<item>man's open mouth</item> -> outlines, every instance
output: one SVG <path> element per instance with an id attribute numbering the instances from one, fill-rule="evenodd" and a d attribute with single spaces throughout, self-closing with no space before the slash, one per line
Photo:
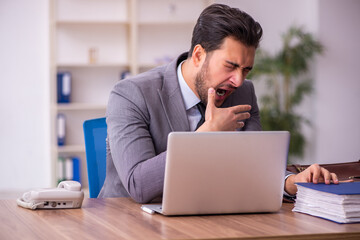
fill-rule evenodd
<path id="1" fill-rule="evenodd" d="M 227 91 L 223 89 L 217 89 L 216 94 L 217 92 L 217 95 L 221 97 L 226 95 L 226 93 Z"/>

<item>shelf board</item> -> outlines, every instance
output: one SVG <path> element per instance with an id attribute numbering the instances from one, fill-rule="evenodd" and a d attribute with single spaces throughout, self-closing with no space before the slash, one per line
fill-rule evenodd
<path id="1" fill-rule="evenodd" d="M 196 21 L 188 20 L 189 21 L 175 20 L 154 20 L 146 21 L 142 20 L 138 22 L 139 26 L 154 26 L 177 25 L 190 25 L 192 26 L 196 24 Z"/>
<path id="2" fill-rule="evenodd" d="M 59 63 L 55 65 L 61 68 L 129 68 L 129 64 L 123 63 L 97 63 L 93 64 L 89 63 Z"/>
<path id="3" fill-rule="evenodd" d="M 81 153 L 85 152 L 85 145 L 66 145 L 64 146 L 57 146 L 57 149 L 58 153 Z"/>
<path id="4" fill-rule="evenodd" d="M 58 103 L 56 106 L 57 110 L 67 111 L 67 110 L 71 111 L 72 110 L 106 110 L 106 105 L 99 104 L 83 103 Z"/>
<path id="5" fill-rule="evenodd" d="M 58 26 L 65 25 L 127 25 L 130 23 L 126 20 L 74 20 L 68 19 L 70 20 L 57 20 L 56 23 Z"/>
<path id="6" fill-rule="evenodd" d="M 139 66 L 139 68 L 148 69 L 150 69 L 160 66 L 165 64 L 148 63 L 140 63 Z"/>
<path id="7" fill-rule="evenodd" d="M 138 67 L 144 69 L 150 69 L 161 66 L 169 64 L 171 62 L 165 62 L 161 63 L 139 63 Z"/>

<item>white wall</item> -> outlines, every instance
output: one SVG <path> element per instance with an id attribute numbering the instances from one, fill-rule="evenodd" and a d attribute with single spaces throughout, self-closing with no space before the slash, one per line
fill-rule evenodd
<path id="1" fill-rule="evenodd" d="M 264 29 L 263 47 L 274 52 L 280 47 L 280 34 L 294 23 L 302 25 L 317 35 L 327 48 L 325 55 L 314 65 L 314 74 L 316 94 L 305 102 L 304 113 L 312 118 L 313 128 L 308 129 L 309 145 L 304 162 L 332 162 L 351 161 L 359 159 L 360 133 L 359 124 L 360 114 L 358 105 L 360 101 L 359 66 L 357 59 L 360 54 L 358 45 L 360 41 L 358 24 L 359 20 L 360 1 L 354 0 L 229 0 L 221 1 L 245 10 L 261 23 Z M 48 0 L 0 0 L 0 68 L 1 78 L 0 111 L 1 115 L 0 130 L 0 190 L 13 189 L 24 189 L 51 185 L 51 171 L 49 133 L 49 78 L 48 4 Z"/>
<path id="2" fill-rule="evenodd" d="M 360 29 L 358 25 L 360 22 L 360 1 L 356 0 L 319 0 L 319 36 L 326 48 L 325 54 L 318 60 L 316 80 L 316 117 L 315 115 L 316 123 L 315 129 L 316 133 L 316 150 L 314 159 L 321 163 L 330 162 L 355 161 L 360 159 L 360 66 L 359 62 L 360 50 Z"/>
<path id="3" fill-rule="evenodd" d="M 0 79 L 1 83 L 0 106 L 1 121 L 0 126 L 0 190 L 13 189 L 24 189 L 50 185 L 49 136 L 49 95 L 48 78 L 49 74 L 48 49 L 48 0 L 0 0 Z"/>

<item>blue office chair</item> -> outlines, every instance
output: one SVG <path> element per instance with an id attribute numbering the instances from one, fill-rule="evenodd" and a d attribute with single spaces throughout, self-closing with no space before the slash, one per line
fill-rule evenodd
<path id="1" fill-rule="evenodd" d="M 105 179 L 106 173 L 106 143 L 107 131 L 106 118 L 98 118 L 84 121 L 83 126 L 85 142 L 85 147 L 87 166 L 89 188 L 90 198 L 96 198 L 98 195 L 103 185 Z"/>

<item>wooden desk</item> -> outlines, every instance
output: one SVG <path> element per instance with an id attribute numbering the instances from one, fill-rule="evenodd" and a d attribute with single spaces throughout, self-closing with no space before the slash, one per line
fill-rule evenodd
<path id="1" fill-rule="evenodd" d="M 140 210 L 140 205 L 127 198 L 117 198 L 112 199 L 85 199 L 81 209 L 54 210 L 31 210 L 18 207 L 15 200 L 0 200 L 0 239 L 103 239 L 188 239 L 199 238 L 204 239 L 217 238 L 272 239 L 360 239 L 360 224 L 339 224 L 303 214 L 291 212 L 292 204 L 285 203 L 279 213 L 265 214 L 247 214 L 225 215 L 169 217 L 159 215 L 150 215 Z"/>

